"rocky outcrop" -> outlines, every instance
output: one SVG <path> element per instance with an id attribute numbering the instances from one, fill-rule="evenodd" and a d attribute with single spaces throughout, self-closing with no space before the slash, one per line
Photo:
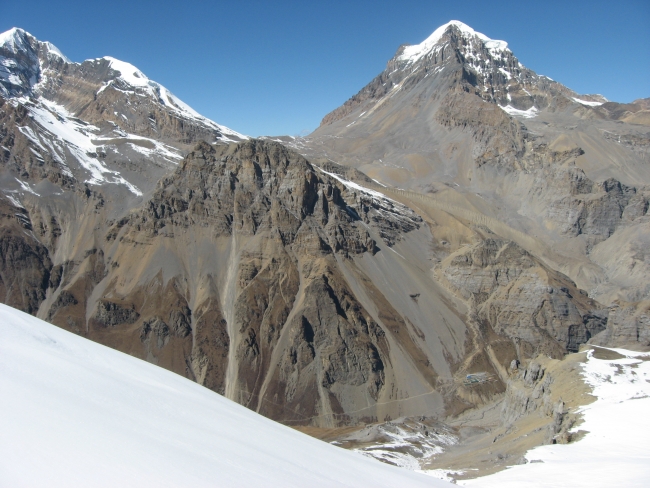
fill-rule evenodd
<path id="1" fill-rule="evenodd" d="M 95 315 L 93 316 L 94 322 L 100 326 L 107 327 L 114 327 L 121 324 L 130 324 L 135 322 L 139 315 L 132 306 L 130 307 L 125 307 L 117 303 L 102 300 L 98 303 Z"/>
<path id="2" fill-rule="evenodd" d="M 454 254 L 442 263 L 442 274 L 451 287 L 469 302 L 469 306 L 476 311 L 478 318 L 491 326 L 498 333 L 533 346 L 534 356 L 541 352 L 557 357 L 568 351 L 575 352 L 579 346 L 604 329 L 607 321 L 607 315 L 596 302 L 590 299 L 565 276 L 549 269 L 516 244 L 512 242 L 489 238 Z"/>
<path id="3" fill-rule="evenodd" d="M 638 193 L 636 188 L 627 186 L 614 179 L 609 179 L 599 184 L 595 183 L 585 176 L 583 171 L 575 168 L 570 168 L 566 170 L 555 171 L 553 177 L 549 174 L 542 177 L 547 183 L 539 186 L 534 196 L 543 198 L 547 205 L 545 219 L 551 225 L 556 226 L 562 235 L 573 237 L 580 235 L 596 236 L 601 240 L 608 239 L 619 226 L 644 215 L 647 211 L 647 200 L 642 193 Z M 557 196 L 557 200 L 548 197 L 551 192 Z M 547 167 L 546 172 L 550 174 L 553 170 Z"/>
<path id="4" fill-rule="evenodd" d="M 566 444 L 572 440 L 572 435 L 570 431 L 576 420 L 575 415 L 569 413 L 564 401 L 555 399 L 551 392 L 554 381 L 553 377 L 538 361 L 531 361 L 526 367 L 516 366 L 512 369 L 501 411 L 501 421 L 506 426 L 510 426 L 520 419 L 533 415 L 549 418 L 550 422 L 546 425 L 544 444 Z"/>
<path id="5" fill-rule="evenodd" d="M 636 303 L 620 303 L 609 309 L 609 316 L 606 329 L 591 339 L 589 343 L 603 346 L 629 348 L 633 350 L 650 350 L 650 301 L 644 301 Z"/>
<path id="6" fill-rule="evenodd" d="M 34 236 L 32 232 L 32 223 L 26 210 L 15 205 L 14 201 L 1 197 L 0 202 L 0 296 L 3 303 L 28 313 L 36 313 L 41 303 L 45 298 L 49 284 L 52 265 L 48 250 Z"/>
<path id="7" fill-rule="evenodd" d="M 520 418 L 534 412 L 549 416 L 553 414 L 553 405 L 549 402 L 551 386 L 553 382 L 552 376 L 546 373 L 545 368 L 535 361 L 531 361 L 527 367 L 517 366 L 511 369 L 511 378 L 509 382 L 501 412 L 501 420 L 506 424 L 511 424 Z"/>

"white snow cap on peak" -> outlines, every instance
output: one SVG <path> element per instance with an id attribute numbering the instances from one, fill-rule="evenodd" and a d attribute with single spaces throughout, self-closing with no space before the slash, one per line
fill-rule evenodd
<path id="1" fill-rule="evenodd" d="M 399 58 L 401 61 L 415 62 L 425 55 L 430 52 L 433 46 L 437 44 L 449 27 L 453 25 L 459 29 L 465 37 L 478 37 L 489 50 L 493 53 L 499 52 L 507 49 L 507 42 L 499 40 L 493 40 L 481 33 L 476 31 L 462 22 L 456 20 L 452 20 L 436 29 L 428 38 L 418 45 L 406 46 L 402 54 Z"/>
<path id="2" fill-rule="evenodd" d="M 72 61 L 65 56 L 58 48 L 51 43 L 47 41 L 43 43 L 46 47 L 49 53 L 59 57 L 60 58 L 67 63 L 72 63 Z"/>
<path id="3" fill-rule="evenodd" d="M 28 49 L 29 46 L 26 43 L 26 36 L 34 37 L 22 29 L 14 27 L 6 32 L 0 33 L 0 46 L 14 53 Z"/>
<path id="4" fill-rule="evenodd" d="M 110 68 L 120 72 L 120 77 L 133 86 L 138 86 L 142 87 L 149 86 L 149 79 L 140 70 L 130 63 L 119 60 L 109 56 L 105 56 L 103 59 L 108 60 Z"/>
<path id="5" fill-rule="evenodd" d="M 23 29 L 15 27 L 5 32 L 0 33 L 0 46 L 16 55 L 20 51 L 27 52 L 31 49 L 27 42 L 27 38 L 29 37 L 35 40 L 34 36 L 27 32 Z M 50 54 L 52 54 L 60 58 L 67 63 L 72 63 L 56 46 L 49 42 L 41 42 L 40 44 L 44 46 Z"/>

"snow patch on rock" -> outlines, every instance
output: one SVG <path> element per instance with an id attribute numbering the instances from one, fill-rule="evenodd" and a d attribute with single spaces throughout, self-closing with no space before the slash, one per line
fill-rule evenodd
<path id="1" fill-rule="evenodd" d="M 526 110 L 522 110 L 514 108 L 510 105 L 504 106 L 500 106 L 500 108 L 510 115 L 515 116 L 526 118 L 535 118 L 538 114 L 538 109 L 534 106 Z"/>
<path id="2" fill-rule="evenodd" d="M 588 101 L 576 98 L 577 97 L 571 97 L 574 101 L 583 105 L 594 107 L 598 106 L 603 105 L 604 102 Z"/>
<path id="3" fill-rule="evenodd" d="M 134 194 L 141 196 L 142 192 L 132 184 L 122 177 L 120 173 L 109 169 L 96 157 L 98 147 L 94 142 L 94 133 L 99 132 L 98 128 L 73 117 L 64 107 L 46 99 L 41 99 L 36 103 L 22 99 L 23 104 L 28 110 L 33 120 L 45 131 L 51 134 L 54 142 L 58 147 L 60 153 L 53 151 L 57 157 L 57 161 L 61 163 L 64 159 L 64 146 L 90 174 L 90 178 L 85 182 L 94 185 L 109 183 L 125 185 Z M 32 129 L 26 127 L 20 127 L 21 132 L 32 142 L 44 150 L 43 146 Z"/>

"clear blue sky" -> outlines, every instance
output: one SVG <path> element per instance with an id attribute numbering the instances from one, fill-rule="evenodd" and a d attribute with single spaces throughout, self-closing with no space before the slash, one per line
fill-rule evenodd
<path id="1" fill-rule="evenodd" d="M 382 1 L 204 1 L 61 1 L 0 0 L 0 32 L 15 26 L 22 27 L 41 40 L 49 40 L 74 62 L 109 55 L 138 66 L 149 78 L 158 81 L 199 112 L 238 131 L 254 136 L 307 133 L 315 129 L 324 115 L 343 103 L 382 71 L 401 43 L 418 44 L 439 26 L 454 18 L 495 39 L 505 40 L 522 64 L 581 93 L 601 93 L 612 101 L 626 102 L 650 96 L 650 1 L 499 1 Z"/>

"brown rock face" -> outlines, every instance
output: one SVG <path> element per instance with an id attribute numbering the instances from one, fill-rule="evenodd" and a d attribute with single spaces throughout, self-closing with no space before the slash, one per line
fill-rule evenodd
<path id="1" fill-rule="evenodd" d="M 292 424 L 328 425 L 397 416 L 403 408 L 417 410 L 423 405 L 400 406 L 399 398 L 428 390 L 430 408 L 445 409 L 436 385 L 440 374 L 449 375 L 449 363 L 461 358 L 463 343 L 434 337 L 439 333 L 429 324 L 407 318 L 405 306 L 416 306 L 411 298 L 402 305 L 364 272 L 362 262 L 399 259 L 394 247 L 406 244 L 411 234 L 426 235 L 421 218 L 407 208 L 380 195 L 359 191 L 276 143 L 253 141 L 225 146 L 198 145 L 170 176 L 163 178 L 149 201 L 109 227 L 91 250 L 56 268 L 57 286 L 42 308 L 53 323 L 176 371 L 270 417 Z M 443 355 L 436 359 L 427 345 L 423 330 L 442 343 Z M 456 328 L 464 328 L 456 312 L 442 305 Z"/>
<path id="2" fill-rule="evenodd" d="M 542 353 L 560 358 L 565 352 L 576 352 L 579 346 L 604 329 L 607 322 L 607 312 L 597 312 L 598 304 L 591 300 L 566 277 L 549 269 L 515 243 L 488 239 L 468 249 L 463 250 L 451 256 L 445 264 L 443 274 L 448 283 L 468 300 L 480 319 L 491 326 L 498 334 L 529 343 L 537 349 L 535 354 Z"/>
<path id="3" fill-rule="evenodd" d="M 20 310 L 33 314 L 37 311 L 46 294 L 50 280 L 50 272 L 52 265 L 47 248 L 36 239 L 32 231 L 32 225 L 26 210 L 5 197 L 0 197 L 0 295 L 2 302 Z"/>

